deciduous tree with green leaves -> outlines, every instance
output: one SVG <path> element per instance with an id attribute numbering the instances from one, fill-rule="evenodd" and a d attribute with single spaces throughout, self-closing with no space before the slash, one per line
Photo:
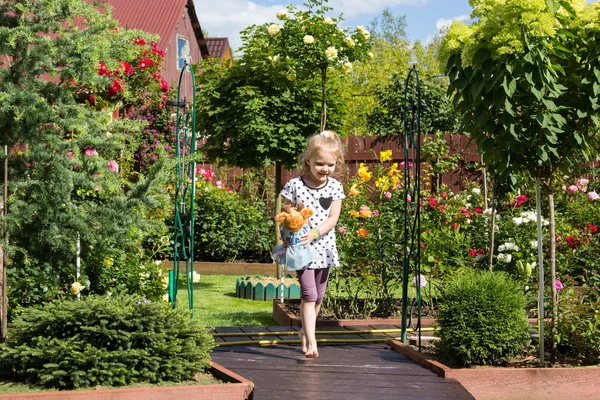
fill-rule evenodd
<path id="1" fill-rule="evenodd" d="M 564 171 L 590 157 L 593 142 L 598 139 L 600 88 L 600 3 L 586 4 L 586 0 L 470 0 L 474 9 L 471 16 L 479 20 L 470 26 L 454 21 L 443 41 L 439 56 L 445 62 L 454 104 L 463 117 L 464 128 L 477 143 L 486 164 L 500 175 L 512 170 L 524 171 L 543 183 L 547 195 L 550 218 L 550 256 L 553 318 L 555 325 L 557 319 L 555 276 L 555 235 L 553 177 L 559 171 Z M 543 361 L 543 341 L 541 336 L 540 357 Z M 542 254 L 540 249 L 540 268 L 542 268 Z"/>

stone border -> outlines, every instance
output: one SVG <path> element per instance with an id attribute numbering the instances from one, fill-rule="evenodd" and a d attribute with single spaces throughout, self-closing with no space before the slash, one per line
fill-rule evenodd
<path id="1" fill-rule="evenodd" d="M 358 326 L 381 325 L 401 325 L 401 319 L 397 318 L 392 319 L 380 318 L 374 318 L 372 319 L 355 319 L 333 320 L 317 320 L 317 327 L 336 326 Z M 301 326 L 300 318 L 296 317 L 285 305 L 281 303 L 279 299 L 273 299 L 273 313 L 272 317 L 276 326 Z M 431 318 L 421 318 L 422 327 L 431 327 L 435 319 Z"/>
<path id="2" fill-rule="evenodd" d="M 396 340 L 391 340 L 387 343 L 396 351 L 406 356 L 441 377 L 458 381 L 477 399 L 496 399 L 500 400 L 519 399 L 556 399 L 560 392 L 569 399 L 590 399 L 597 398 L 600 387 L 600 367 L 546 368 L 512 368 L 490 367 L 454 369 L 430 358 L 407 345 Z"/>
<path id="3" fill-rule="evenodd" d="M 134 388 L 66 391 L 13 394 L 0 394 L 0 399 L 31 400 L 77 400 L 81 399 L 92 400 L 159 400 L 182 399 L 211 400 L 244 400 L 251 399 L 254 386 L 252 382 L 214 362 L 212 362 L 208 372 L 218 379 L 227 383 L 219 384 L 184 386 L 173 386 L 145 388 Z"/>

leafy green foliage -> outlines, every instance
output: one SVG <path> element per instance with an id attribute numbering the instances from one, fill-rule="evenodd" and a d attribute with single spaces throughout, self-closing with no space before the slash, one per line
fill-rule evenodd
<path id="1" fill-rule="evenodd" d="M 100 385 L 119 386 L 137 382 L 149 382 L 154 383 L 166 380 L 179 381 L 191 378 L 197 372 L 209 367 L 209 353 L 214 345 L 213 339 L 197 321 L 189 318 L 189 311 L 174 309 L 165 302 L 151 302 L 137 296 L 118 296 L 110 297 L 90 296 L 78 301 L 58 301 L 46 304 L 40 308 L 29 308 L 17 319 L 9 341 L 3 345 L 0 354 L 0 370 L 5 377 L 48 387 L 68 389 Z"/>
<path id="2" fill-rule="evenodd" d="M 259 168 L 276 163 L 281 163 L 288 168 L 294 168 L 298 156 L 304 147 L 306 138 L 318 131 L 320 114 L 320 93 L 317 81 L 296 79 L 291 81 L 274 70 L 265 50 L 254 46 L 251 41 L 246 47 L 242 56 L 231 66 L 223 65 L 219 62 L 202 64 L 206 69 L 198 78 L 197 106 L 199 111 L 196 117 L 198 131 L 206 135 L 207 141 L 203 148 L 208 160 L 242 168 L 255 167 Z M 329 113 L 332 130 L 339 126 L 341 104 L 335 100 L 330 103 Z"/>
<path id="3" fill-rule="evenodd" d="M 443 356 L 456 365 L 462 366 L 483 365 L 498 365 L 515 355 L 528 340 L 528 324 L 525 311 L 525 297 L 517 284 L 502 272 L 488 272 L 465 271 L 465 273 L 448 283 L 442 290 L 438 317 L 439 327 L 435 334 L 441 338 L 436 344 Z"/>
<path id="4" fill-rule="evenodd" d="M 160 68 L 161 54 L 151 44 L 152 37 L 140 32 L 118 29 L 110 14 L 98 10 L 95 5 L 82 0 L 64 1 L 37 0 L 0 3 L 0 52 L 10 58 L 10 63 L 0 70 L 0 128 L 0 143 L 9 147 L 19 144 L 24 151 L 13 154 L 9 160 L 9 212 L 6 221 L 10 238 L 8 278 L 12 305 L 30 306 L 69 293 L 69 287 L 74 280 L 78 237 L 80 241 L 81 280 L 89 293 L 99 288 L 90 286 L 101 273 L 105 259 L 117 253 L 139 265 L 148 262 L 149 254 L 142 252 L 142 243 L 151 235 L 164 236 L 163 208 L 169 198 L 162 186 L 166 179 L 167 160 L 163 160 L 131 183 L 134 151 L 139 143 L 135 136 L 146 123 L 124 119 L 112 120 L 111 113 L 125 104 L 137 105 L 158 101 L 164 89 L 154 73 Z M 105 275 L 103 292 L 117 277 Z M 153 60 L 151 66 L 141 67 L 141 56 Z M 119 90 L 113 89 L 114 80 L 118 80 Z"/>
<path id="5" fill-rule="evenodd" d="M 572 287 L 560 292 L 558 306 L 560 316 L 557 325 L 557 339 L 559 352 L 575 358 L 582 365 L 597 365 L 600 354 L 600 320 L 596 317 L 600 306 L 600 293 L 599 289 L 600 277 L 596 272 L 589 281 L 590 285 L 583 288 L 583 293 L 577 293 Z"/>
<path id="6" fill-rule="evenodd" d="M 235 192 L 230 192 L 226 189 L 218 188 L 207 182 L 202 182 L 196 191 L 195 244 L 195 259 L 222 261 L 232 261 L 240 257 L 258 258 L 264 261 L 270 261 L 270 250 L 274 245 L 273 224 L 272 219 L 266 217 L 266 205 L 262 202 L 249 202 Z"/>
<path id="7" fill-rule="evenodd" d="M 404 122 L 406 83 L 406 74 L 393 76 L 388 85 L 379 87 L 376 91 L 377 106 L 368 117 L 369 123 L 379 135 L 397 135 L 404 131 Z M 422 133 L 432 134 L 438 131 L 445 133 L 457 133 L 459 129 L 459 119 L 450 99 L 446 93 L 446 88 L 438 82 L 424 79 L 420 81 L 420 101 L 424 108 L 420 115 Z M 414 86 L 409 86 L 408 99 L 416 98 Z"/>

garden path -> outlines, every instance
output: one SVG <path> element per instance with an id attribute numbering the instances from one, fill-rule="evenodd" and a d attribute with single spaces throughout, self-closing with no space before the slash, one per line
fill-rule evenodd
<path id="1" fill-rule="evenodd" d="M 315 359 L 307 359 L 303 357 L 298 345 L 279 344 L 275 346 L 244 345 L 222 346 L 215 348 L 211 355 L 214 361 L 251 381 L 255 384 L 253 400 L 306 399 L 335 400 L 450 399 L 475 399 L 472 395 L 456 381 L 442 378 L 393 350 L 385 343 L 336 344 L 320 344 L 320 356 Z M 281 332 L 298 329 L 295 327 L 243 328 L 222 327 L 214 330 L 219 333 L 232 332 Z M 298 339 L 294 336 L 264 336 L 253 340 L 283 340 Z M 251 336 L 216 338 L 217 341 L 236 341 L 251 340 Z M 330 335 L 320 337 L 351 339 L 360 335 Z M 328 327 L 323 329 L 332 330 Z"/>

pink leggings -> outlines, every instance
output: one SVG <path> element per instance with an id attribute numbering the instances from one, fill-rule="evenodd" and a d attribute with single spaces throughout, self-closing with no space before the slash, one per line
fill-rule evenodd
<path id="1" fill-rule="evenodd" d="M 320 269 L 305 269 L 296 271 L 298 279 L 300 283 L 301 291 L 301 299 L 308 302 L 316 302 L 316 304 L 321 304 L 323 300 L 324 295 L 328 280 L 329 272 L 329 268 L 324 268 Z"/>

